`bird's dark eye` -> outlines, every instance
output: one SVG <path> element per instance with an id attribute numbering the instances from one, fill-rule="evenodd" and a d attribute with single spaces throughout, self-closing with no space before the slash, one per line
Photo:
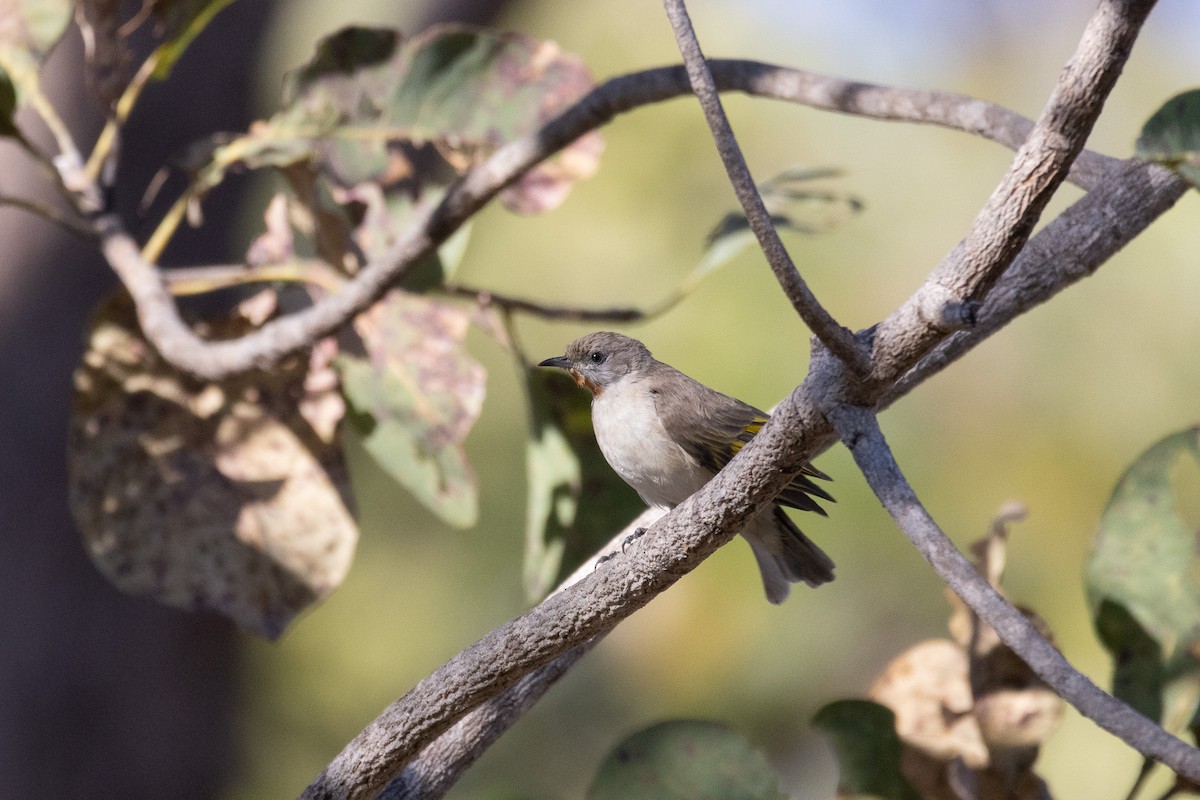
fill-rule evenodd
<path id="1" fill-rule="evenodd" d="M 589 355 L 590 361 L 595 364 L 601 364 L 606 360 L 606 356 L 603 352 L 599 351 L 592 351 Z"/>

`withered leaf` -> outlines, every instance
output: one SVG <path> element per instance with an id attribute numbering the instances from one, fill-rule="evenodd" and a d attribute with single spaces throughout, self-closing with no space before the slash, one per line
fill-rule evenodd
<path id="1" fill-rule="evenodd" d="M 988 754 L 977 724 L 972 715 L 973 701 L 967 673 L 968 660 L 963 650 L 948 640 L 932 639 L 913 646 L 891 661 L 869 689 L 867 697 L 892 709 L 896 716 L 896 729 L 902 740 L 943 761 L 960 758 L 973 768 L 987 764 Z"/>
<path id="2" fill-rule="evenodd" d="M 70 434 L 70 504 L 88 552 L 100 571 L 122 590 L 186 610 L 210 609 L 229 616 L 246 629 L 274 639 L 299 612 L 337 588 L 349 567 L 357 541 L 357 527 L 350 511 L 341 448 L 322 440 L 302 418 L 296 405 L 306 398 L 307 359 L 295 358 L 271 374 L 254 373 L 219 384 L 200 382 L 173 369 L 158 356 L 139 333 L 129 299 L 123 295 L 103 305 L 95 317 L 84 358 L 75 375 L 76 394 Z"/>

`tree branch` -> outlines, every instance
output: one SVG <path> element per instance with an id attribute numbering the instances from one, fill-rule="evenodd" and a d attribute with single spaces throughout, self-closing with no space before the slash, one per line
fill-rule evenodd
<path id="1" fill-rule="evenodd" d="M 899 528 L 928 561 L 940 577 L 979 617 L 996 630 L 1001 640 L 1022 658 L 1053 690 L 1083 714 L 1148 757 L 1156 759 L 1183 775 L 1200 777 L 1200 752 L 1103 690 L 1071 666 L 1059 651 L 1038 632 L 1029 620 L 1000 595 L 951 542 L 926 511 L 902 473 L 881 432 L 873 410 L 843 404 L 828 411 L 839 437 L 847 445 L 870 487 Z"/>
<path id="2" fill-rule="evenodd" d="M 603 638 L 598 636 L 568 650 L 548 664 L 529 673 L 515 684 L 491 698 L 466 715 L 415 757 L 379 796 L 379 800 L 434 800 L 443 796 L 462 774 L 495 740 L 524 715 L 563 674 Z M 593 572 L 603 553 L 616 552 L 635 529 L 650 526 L 664 514 L 660 509 L 647 509 L 640 514 L 593 556 L 582 564 L 555 589 L 554 593 L 560 593 Z"/>
<path id="3" fill-rule="evenodd" d="M 911 353 L 915 335 L 917 348 L 927 352 L 950 332 L 969 326 L 974 320 L 973 308 L 985 296 L 1025 244 L 1048 201 L 1065 178 L 1072 161 L 1081 150 L 1129 54 L 1154 0 L 1102 0 L 1086 27 L 1077 50 L 1064 69 L 1040 117 L 997 188 L 981 210 L 967 236 L 939 264 L 912 297 L 880 325 L 874 347 L 874 380 L 890 384 L 908 368 L 897 356 L 899 348 Z"/>
<path id="4" fill-rule="evenodd" d="M 409 266 L 432 252 L 455 229 L 527 170 L 580 136 L 603 125 L 625 111 L 691 93 L 683 66 L 651 69 L 611 79 L 598 86 L 534 134 L 508 144 L 466 175 L 447 195 L 435 215 L 417 217 L 390 252 L 364 267 L 344 289 L 307 309 L 273 321 L 253 333 L 235 340 L 207 342 L 183 324 L 157 269 L 143 259 L 117 216 L 101 215 L 93 224 L 109 262 L 135 300 L 142 326 L 152 344 L 175 367 L 213 381 L 256 367 L 267 368 L 283 357 L 334 331 L 404 276 Z M 982 136 L 1010 148 L 1018 146 L 1033 124 L 1013 112 L 985 102 L 954 94 L 901 89 L 849 81 L 752 61 L 716 60 L 709 62 L 718 89 L 809 105 L 818 108 L 886 120 L 935 124 Z M 1076 181 L 1086 188 L 1107 180 L 1121 162 L 1098 154 L 1084 153 L 1073 173 Z"/>
<path id="5" fill-rule="evenodd" d="M 608 631 L 632 611 L 631 604 L 647 602 L 645 583 L 660 568 L 657 586 L 663 589 L 712 552 L 700 544 L 710 537 L 712 549 L 732 537 L 741 516 L 746 507 L 733 505 L 749 502 L 757 509 L 835 438 L 834 430 L 820 412 L 813 396 L 831 398 L 830 404 L 856 392 L 848 376 L 818 350 L 804 384 L 780 403 L 767 425 L 719 476 L 675 513 L 676 524 L 655 526 L 622 557 L 600 569 L 606 580 L 586 592 L 578 585 L 562 593 L 570 602 L 552 613 L 573 619 L 594 609 L 614 609 L 612 620 L 591 623 Z M 1183 192 L 1184 182 L 1164 169 L 1131 162 L 1122 181 L 1114 181 L 1089 194 L 1035 236 L 1014 269 L 1007 274 L 985 307 L 984 320 L 1011 320 L 1040 297 L 1042 301 L 1096 269 L 1168 208 Z M 404 749 L 387 753 L 363 750 L 359 739 L 351 743 L 310 788 L 305 797 L 368 797 L 371 792 L 360 785 L 355 793 L 336 779 L 352 782 L 355 763 L 372 763 L 381 786 L 390 770 L 399 770 L 409 757 L 438 736 L 433 725 Z M 466 680 L 493 684 L 482 695 L 510 692 L 509 683 L 484 675 L 489 663 L 486 655 L 472 668 L 472 648 L 462 654 L 454 669 Z M 402 735 L 389 708 L 359 738 L 377 742 Z M 558 639 L 558 624 L 547 629 L 545 642 L 555 657 L 575 646 L 570 639 Z M 493 633 L 509 643 L 496 645 L 496 653 L 525 643 L 525 634 L 509 626 Z M 960 354 L 978 344 L 1003 324 L 999 324 L 963 335 Z M 1103 224 L 1138 207 L 1146 211 L 1119 225 Z M 647 559 L 665 549 L 682 561 Z M 392 706 L 420 701 L 410 693 Z M 913 367 L 918 363 L 920 352 L 904 355 Z M 425 691 L 441 670 L 417 686 Z M 880 392 L 880 400 L 892 401 L 900 395 Z M 606 575 L 615 569 L 622 572 L 623 582 Z M 518 630 L 537 630 L 535 622 Z M 450 721 L 463 711 L 449 711 Z M 906 392 L 916 384 L 903 384 Z M 528 613 L 541 614 L 541 607 Z"/>
<path id="6" fill-rule="evenodd" d="M 1070 286 L 1090 275 L 1170 208 L 1188 191 L 1190 185 L 1171 170 L 1155 165 L 1132 161 L 1123 163 L 1121 172 L 1102 188 L 1087 194 L 1034 236 L 991 291 L 979 311 L 976 326 L 948 337 L 881 394 L 877 407 L 883 409 L 962 356 L 1018 316 L 1043 303 Z"/>
<path id="7" fill-rule="evenodd" d="M 745 213 L 747 221 L 783 291 L 811 331 L 856 374 L 865 375 L 870 371 L 869 356 L 850 330 L 840 325 L 820 303 L 805 282 L 783 243 L 749 169 L 722 105 L 713 75 L 706 62 L 683 0 L 664 0 L 664 6 L 686 67 L 689 81 L 702 109 L 733 189 Z"/>
<path id="8" fill-rule="evenodd" d="M 597 636 L 569 650 L 544 666 L 530 672 L 507 690 L 494 696 L 467 714 L 416 756 L 395 779 L 388 783 L 377 800 L 433 800 L 444 796 L 468 767 L 504 732 L 523 716 L 544 694 L 550 687 L 601 640 L 602 636 Z"/>

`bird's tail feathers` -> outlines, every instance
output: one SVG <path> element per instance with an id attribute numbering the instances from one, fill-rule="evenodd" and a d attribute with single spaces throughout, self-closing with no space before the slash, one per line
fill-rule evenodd
<path id="1" fill-rule="evenodd" d="M 788 597 L 791 583 L 802 582 L 814 587 L 832 581 L 834 577 L 834 562 L 802 532 L 780 507 L 776 506 L 771 516 L 764 515 L 760 520 L 747 527 L 743 534 L 751 546 L 762 577 L 768 601 L 777 604 Z"/>

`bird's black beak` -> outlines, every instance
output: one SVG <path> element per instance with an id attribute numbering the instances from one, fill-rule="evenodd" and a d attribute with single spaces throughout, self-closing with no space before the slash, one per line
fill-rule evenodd
<path id="1" fill-rule="evenodd" d="M 570 361 L 564 356 L 551 357 L 540 362 L 537 366 L 542 367 L 555 367 L 563 369 L 568 369 L 570 365 Z"/>

